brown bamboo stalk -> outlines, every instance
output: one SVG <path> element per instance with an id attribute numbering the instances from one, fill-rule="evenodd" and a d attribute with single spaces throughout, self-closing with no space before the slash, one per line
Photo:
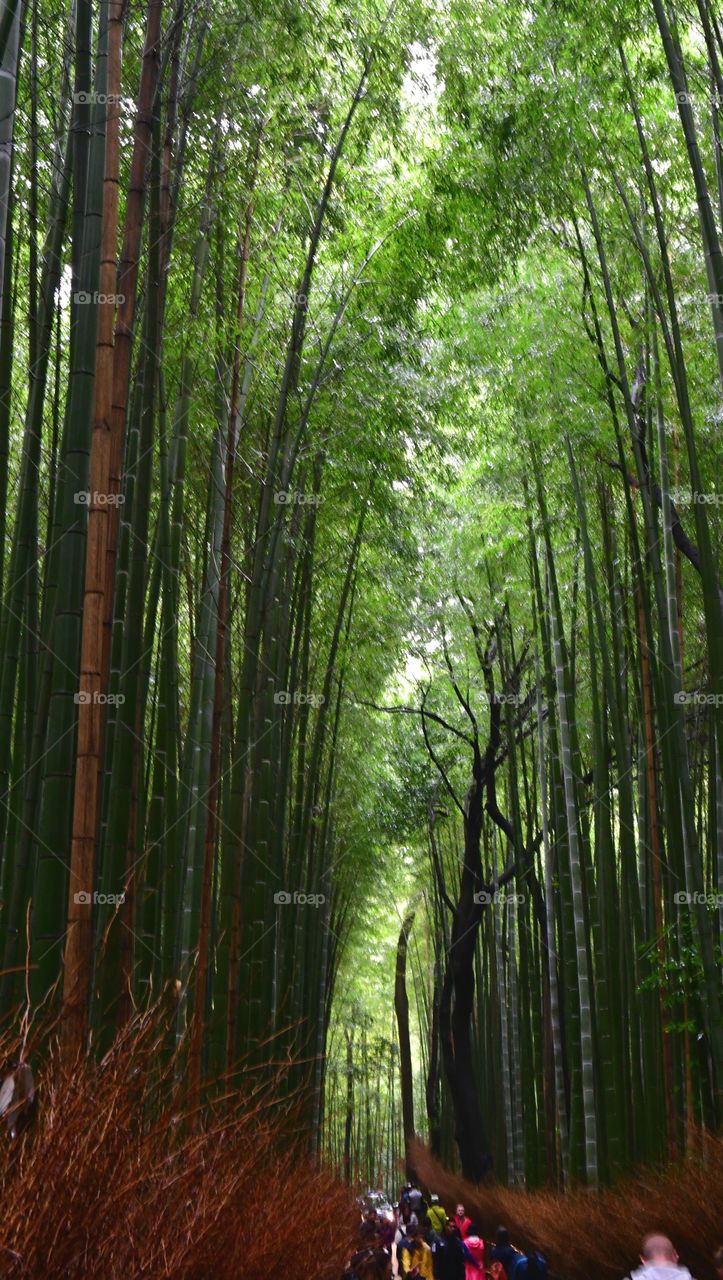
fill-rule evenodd
<path id="1" fill-rule="evenodd" d="M 95 883 L 96 845 L 101 751 L 104 707 L 98 696 L 105 688 L 102 663 L 105 608 L 105 567 L 110 509 L 107 501 L 111 453 L 111 432 L 119 173 L 119 136 L 123 13 L 125 0 L 110 0 L 108 16 L 107 107 L 99 294 L 107 299 L 98 303 L 93 421 L 90 458 L 90 480 L 81 653 L 80 695 L 65 957 L 61 1033 L 61 1049 L 70 1061 L 82 1050 L 86 1038 L 92 950 L 92 896 Z"/>
<path id="2" fill-rule="evenodd" d="M 162 0 L 148 0 L 145 40 L 134 130 L 133 150 L 126 206 L 123 244 L 118 275 L 119 304 L 115 333 L 110 439 L 111 443 L 108 494 L 114 497 L 120 493 L 126 413 L 130 379 L 132 344 L 146 185 L 147 160 L 152 143 L 153 107 L 159 73 Z M 118 505 L 110 502 L 106 550 L 104 593 L 103 682 L 107 686 L 110 665 L 114 595 L 119 523 Z"/>

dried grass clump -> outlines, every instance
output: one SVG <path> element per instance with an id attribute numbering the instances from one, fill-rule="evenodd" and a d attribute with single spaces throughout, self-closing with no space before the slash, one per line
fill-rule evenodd
<path id="1" fill-rule="evenodd" d="M 256 1086 L 249 1071 L 241 1088 L 217 1103 L 200 1128 L 173 1103 L 172 1066 L 162 1072 L 160 1049 L 164 1032 L 158 1017 L 137 1018 L 99 1064 L 85 1059 L 73 1072 L 64 1071 L 55 1054 L 33 1063 L 38 1087 L 37 1115 L 15 1143 L 0 1134 L 0 1277 L 21 1280 L 174 1278 L 191 1280 L 270 1280 L 276 1276 L 337 1280 L 350 1250 L 355 1215 L 349 1190 L 313 1167 L 288 1136 L 292 1118 L 272 1085 Z M 12 1044 L 0 1041 L 0 1061 L 12 1061 Z"/>
<path id="2" fill-rule="evenodd" d="M 642 1237 L 656 1230 L 672 1238 L 683 1264 L 689 1268 L 696 1280 L 715 1280 L 713 1253 L 723 1242 L 723 1136 L 701 1137 L 701 1155 L 661 1172 L 642 1170 L 637 1175 L 596 1194 L 582 1189 L 561 1194 L 543 1191 L 526 1192 L 493 1186 L 473 1187 L 443 1169 L 420 1143 L 414 1149 L 414 1165 L 419 1175 L 448 1206 L 460 1200 L 475 1223 L 488 1239 L 500 1224 L 508 1226 L 513 1242 L 523 1247 L 540 1249 L 548 1259 L 551 1271 L 562 1280 L 621 1280 L 638 1262 Z"/>

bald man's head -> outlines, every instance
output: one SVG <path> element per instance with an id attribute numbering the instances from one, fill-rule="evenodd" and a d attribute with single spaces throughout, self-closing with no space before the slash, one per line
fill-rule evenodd
<path id="1" fill-rule="evenodd" d="M 643 1262 L 664 1265 L 677 1264 L 678 1256 L 671 1241 L 666 1237 L 660 1234 L 650 1234 L 643 1240 L 641 1257 Z"/>

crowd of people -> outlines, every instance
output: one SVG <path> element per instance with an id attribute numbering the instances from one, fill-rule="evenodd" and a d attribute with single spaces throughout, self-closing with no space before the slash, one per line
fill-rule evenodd
<path id="1" fill-rule="evenodd" d="M 546 1260 L 538 1253 L 526 1253 L 512 1245 L 507 1230 L 500 1226 L 492 1243 L 486 1240 L 467 1214 L 463 1204 L 457 1204 L 453 1214 L 448 1213 L 435 1193 L 426 1198 L 418 1186 L 408 1185 L 402 1188 L 398 1203 L 391 1208 L 366 1208 L 361 1222 L 359 1248 L 351 1258 L 342 1280 L 387 1280 L 391 1277 L 408 1277 L 412 1280 L 514 1280 L 543 1280 L 547 1274 Z"/>
<path id="2" fill-rule="evenodd" d="M 547 1260 L 538 1251 L 526 1251 L 512 1243 L 508 1229 L 499 1225 L 494 1240 L 486 1240 L 461 1203 L 457 1204 L 453 1214 L 448 1213 L 435 1193 L 426 1197 L 416 1185 L 404 1185 L 395 1206 L 365 1207 L 359 1230 L 359 1246 L 350 1260 L 341 1280 L 390 1280 L 394 1278 L 414 1280 L 546 1280 L 548 1269 Z M 643 1239 L 640 1257 L 641 1266 L 631 1272 L 630 1280 L 693 1280 L 688 1269 L 681 1265 L 672 1242 L 664 1235 L 653 1233 Z M 718 1280 L 723 1280 L 723 1247 L 715 1254 L 714 1263 Z"/>

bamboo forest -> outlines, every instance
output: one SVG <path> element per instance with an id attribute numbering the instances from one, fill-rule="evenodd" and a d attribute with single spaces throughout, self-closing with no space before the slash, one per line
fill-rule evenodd
<path id="1" fill-rule="evenodd" d="M 715 0 L 366 0 L 0 0 L 0 1275 L 19 1279 L 370 1280 L 392 1277 L 593 1280 L 721 1280 L 723 1270 L 723 12 Z"/>

